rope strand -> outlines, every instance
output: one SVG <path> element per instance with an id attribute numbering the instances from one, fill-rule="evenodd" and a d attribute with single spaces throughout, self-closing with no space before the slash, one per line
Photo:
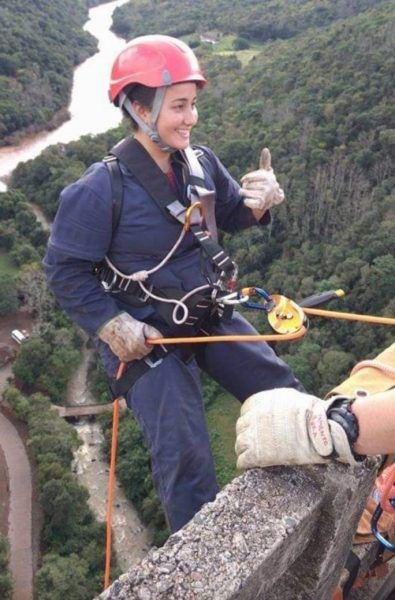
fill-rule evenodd
<path id="1" fill-rule="evenodd" d="M 395 325 L 395 318 L 373 316 L 353 313 L 348 313 L 332 311 L 325 310 L 321 309 L 307 308 L 303 308 L 304 313 L 308 315 L 315 316 L 319 316 L 329 318 L 336 318 L 341 319 L 350 320 L 380 324 L 391 325 Z"/>
<path id="2" fill-rule="evenodd" d="M 106 522 L 106 554 L 105 556 L 104 591 L 110 584 L 111 554 L 112 548 L 112 513 L 114 493 L 115 483 L 115 472 L 116 462 L 117 444 L 119 417 L 119 397 L 113 401 L 113 414 L 112 431 L 111 446 L 110 465 L 108 485 L 107 507 Z M 125 363 L 121 362 L 117 372 L 116 379 L 119 380 L 123 375 L 125 367 Z"/>

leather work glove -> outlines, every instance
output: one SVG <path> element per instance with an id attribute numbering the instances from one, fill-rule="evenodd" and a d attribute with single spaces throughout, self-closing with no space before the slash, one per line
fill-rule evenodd
<path id="1" fill-rule="evenodd" d="M 252 209 L 264 210 L 268 210 L 274 205 L 280 204 L 285 198 L 284 192 L 278 183 L 275 175 L 271 166 L 271 155 L 268 148 L 264 148 L 261 153 L 259 169 L 255 171 L 250 172 L 243 176 L 241 180 L 242 186 L 239 193 L 244 197 L 244 204 Z"/>
<path id="2" fill-rule="evenodd" d="M 141 359 L 152 351 L 153 347 L 146 343 L 146 338 L 159 338 L 163 336 L 158 330 L 151 326 L 135 319 L 127 313 L 123 312 L 113 318 L 104 325 L 98 332 L 98 337 L 109 345 L 113 353 L 123 362 L 129 362 L 137 359 Z"/>
<path id="3" fill-rule="evenodd" d="M 281 388 L 257 393 L 248 398 L 241 408 L 241 415 L 236 424 L 236 440 L 237 468 L 242 469 L 280 465 L 302 465 L 318 463 L 326 463 L 334 451 L 337 453 L 336 459 L 345 463 L 358 464 L 353 455 L 345 432 L 341 425 L 327 418 L 327 411 L 336 399 L 326 401 L 290 388 Z"/>

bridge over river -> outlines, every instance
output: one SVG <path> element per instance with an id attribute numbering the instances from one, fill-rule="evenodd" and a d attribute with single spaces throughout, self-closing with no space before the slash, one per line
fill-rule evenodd
<path id="1" fill-rule="evenodd" d="M 111 411 L 113 407 L 113 402 L 108 404 L 97 404 L 83 405 L 67 406 L 52 405 L 52 408 L 58 412 L 59 416 L 64 418 L 71 417 L 81 417 L 93 415 L 96 415 L 103 412 Z M 126 408 L 126 403 L 123 397 L 120 401 L 120 409 Z"/>

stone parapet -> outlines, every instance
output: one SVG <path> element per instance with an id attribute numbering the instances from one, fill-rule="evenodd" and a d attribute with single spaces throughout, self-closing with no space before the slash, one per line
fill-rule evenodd
<path id="1" fill-rule="evenodd" d="M 251 470 L 237 478 L 220 492 L 214 502 L 208 504 L 181 530 L 171 536 L 162 548 L 153 550 L 137 565 L 123 575 L 97 598 L 101 600 L 231 600 L 242 599 L 329 600 L 338 580 L 350 547 L 353 535 L 375 477 L 375 464 L 372 460 L 369 465 L 352 468 L 334 462 L 327 466 L 297 467 L 281 467 Z"/>

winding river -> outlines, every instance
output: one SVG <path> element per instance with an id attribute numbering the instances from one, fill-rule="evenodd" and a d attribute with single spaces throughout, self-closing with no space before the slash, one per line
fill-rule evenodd
<path id="1" fill-rule="evenodd" d="M 4 181 L 11 173 L 19 162 L 23 162 L 36 157 L 48 146 L 59 143 L 67 143 L 87 134 L 98 134 L 117 126 L 121 120 L 121 112 L 109 102 L 107 93 L 111 66 L 116 55 L 125 44 L 124 40 L 116 36 L 110 30 L 112 22 L 112 14 L 116 8 L 124 4 L 130 0 L 116 0 L 90 9 L 89 19 L 83 28 L 98 39 L 98 52 L 75 69 L 70 104 L 68 108 L 70 115 L 70 119 L 55 130 L 43 132 L 26 137 L 19 145 L 0 148 L 0 191 L 4 191 L 6 187 Z"/>
<path id="2" fill-rule="evenodd" d="M 55 130 L 43 132 L 26 137 L 19 145 L 0 148 L 0 192 L 7 190 L 5 182 L 18 164 L 37 157 L 46 147 L 59 143 L 67 143 L 87 134 L 95 135 L 117 126 L 121 120 L 121 112 L 110 104 L 107 95 L 110 70 L 113 59 L 126 43 L 110 31 L 113 11 L 130 0 L 115 0 L 89 10 L 89 19 L 83 28 L 98 39 L 98 52 L 75 69 L 69 110 L 70 119 Z M 10 509 L 8 519 L 8 529 L 10 541 L 10 566 L 15 583 L 14 590 L 14 600 L 30 600 L 33 596 L 32 586 L 33 568 L 31 557 L 32 543 L 32 513 L 26 508 L 31 504 L 27 501 L 21 506 L 22 501 L 15 492 L 14 480 L 30 481 L 29 460 L 20 458 L 19 465 L 26 463 L 24 474 L 20 472 L 10 460 L 10 455 L 19 447 L 18 434 L 11 423 L 0 413 L 0 431 L 6 432 L 10 440 L 7 448 L 3 448 L 9 474 Z M 107 467 L 101 460 L 99 450 L 100 432 L 94 423 L 80 422 L 76 427 L 84 444 L 75 457 L 74 469 L 80 482 L 88 486 L 95 484 L 91 499 L 91 505 L 99 518 L 103 519 Z M 147 551 L 151 541 L 133 509 L 118 488 L 119 495 L 114 508 L 114 543 L 119 555 L 121 567 L 125 569 L 134 560 L 141 558 Z M 82 376 L 86 377 L 86 366 L 84 360 L 71 385 Z M 17 530 L 18 525 L 25 533 L 25 539 L 14 541 L 12 536 Z M 97 503 L 93 499 L 104 495 Z M 31 494 L 30 488 L 26 491 Z"/>

